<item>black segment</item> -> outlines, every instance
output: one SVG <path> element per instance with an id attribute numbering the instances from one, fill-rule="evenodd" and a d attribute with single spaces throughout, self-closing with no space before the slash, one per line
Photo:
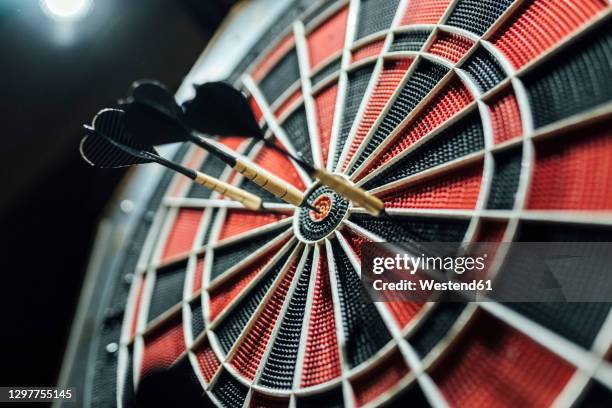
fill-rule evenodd
<path id="1" fill-rule="evenodd" d="M 286 312 L 280 326 L 269 355 L 265 363 L 260 380 L 260 384 L 267 387 L 278 389 L 290 389 L 292 386 L 305 311 L 306 299 L 310 280 L 313 252 L 309 254 L 301 273 Z"/>
<path id="2" fill-rule="evenodd" d="M 190 306 L 191 312 L 192 333 L 194 340 L 204 331 L 205 325 L 203 315 L 200 296 L 198 298 L 191 302 Z"/>
<path id="3" fill-rule="evenodd" d="M 408 340 L 420 357 L 423 358 L 444 338 L 454 324 L 461 313 L 464 309 L 465 305 L 461 303 L 449 302 L 440 302 L 437 306 L 426 318 L 423 323 Z"/>
<path id="4" fill-rule="evenodd" d="M 482 36 L 515 0 L 460 0 L 457 4 L 447 20 L 446 24 L 464 29 Z"/>
<path id="5" fill-rule="evenodd" d="M 205 231 L 204 236 L 202 239 L 202 245 L 206 245 L 208 242 L 210 238 L 212 230 L 213 230 L 212 226 L 213 224 L 211 222 L 215 220 L 219 210 L 218 208 L 212 208 L 212 214 L 210 219 L 212 220 L 209 224 Z"/>
<path id="6" fill-rule="evenodd" d="M 428 401 L 416 380 L 409 388 L 401 392 L 397 396 L 393 397 L 391 402 L 385 405 L 386 408 L 406 408 L 407 403 L 408 401 L 411 407 L 420 408 L 427 408 L 431 406 Z"/>
<path id="7" fill-rule="evenodd" d="M 170 367 L 170 370 L 175 377 L 180 380 L 180 382 L 185 384 L 185 386 L 192 395 L 192 399 L 196 399 L 199 394 L 202 398 L 202 402 L 207 401 L 202 397 L 205 395 L 203 391 L 202 386 L 194 370 L 188 357 L 185 355 Z"/>
<path id="8" fill-rule="evenodd" d="M 248 321 L 256 309 L 285 264 L 291 253 L 291 247 L 274 265 L 256 285 L 252 290 L 241 299 L 233 310 L 229 313 L 215 330 L 220 345 L 225 353 L 228 353 L 234 343 L 246 325 Z"/>
<path id="9" fill-rule="evenodd" d="M 378 127 L 352 167 L 352 172 L 367 159 L 370 155 L 408 115 L 439 82 L 448 71 L 447 67 L 425 60 L 421 60 L 417 66 L 382 120 Z"/>
<path id="10" fill-rule="evenodd" d="M 533 222 L 524 222 L 520 227 L 519 241 L 524 242 L 612 242 L 612 229 L 607 227 L 572 225 L 561 225 L 553 223 L 552 224 Z"/>
<path id="11" fill-rule="evenodd" d="M 536 322 L 585 348 L 590 348 L 609 312 L 611 304 L 607 303 L 554 303 L 506 303 L 506 305 Z M 565 224 L 561 225 L 533 222 L 525 222 L 520 226 L 518 240 L 522 242 L 612 242 L 612 230 L 608 228 Z M 585 264 L 585 273 L 588 273 L 588 266 Z"/>
<path id="12" fill-rule="evenodd" d="M 419 51 L 422 47 L 431 33 L 427 30 L 417 30 L 415 31 L 411 31 L 394 34 L 394 38 L 389 50 L 390 52 L 407 51 Z"/>
<path id="13" fill-rule="evenodd" d="M 208 153 L 200 168 L 200 171 L 212 177 L 219 178 L 227 166 L 222 160 L 209 154 Z M 196 183 L 192 183 L 192 184 L 186 196 L 190 198 L 209 199 L 213 191 Z"/>
<path id="14" fill-rule="evenodd" d="M 361 0 L 357 25 L 356 39 L 359 39 L 371 34 L 381 31 L 386 30 L 390 27 L 397 10 L 399 2 L 399 0 Z"/>
<path id="15" fill-rule="evenodd" d="M 360 278 L 337 240 L 332 240 L 332 252 L 334 256 L 343 327 L 346 343 L 347 362 L 351 368 L 356 366 L 370 358 L 391 340 L 391 336 L 378 312 L 374 303 L 362 302 L 365 295 Z"/>
<path id="16" fill-rule="evenodd" d="M 337 139 L 336 148 L 333 161 L 333 166 L 335 167 L 339 159 L 347 139 L 367 87 L 375 65 L 371 64 L 360 68 L 348 74 L 348 81 L 347 90 L 345 98 L 341 124 Z"/>
<path id="17" fill-rule="evenodd" d="M 283 232 L 285 228 L 278 228 L 271 231 L 251 237 L 246 240 L 242 240 L 232 244 L 224 246 L 214 250 L 214 255 L 211 272 L 211 280 L 219 276 L 233 266 L 242 261 L 271 241 Z"/>
<path id="18" fill-rule="evenodd" d="M 511 150 L 494 155 L 495 164 L 493 177 L 487 205 L 487 209 L 512 209 L 514 205 L 516 193 L 518 187 L 521 170 L 522 152 L 521 148 L 516 148 Z"/>
<path id="19" fill-rule="evenodd" d="M 304 106 L 302 106 L 294 111 L 282 124 L 282 126 L 290 140 L 291 143 L 295 149 L 304 160 L 313 165 L 312 153 L 306 114 Z"/>
<path id="20" fill-rule="evenodd" d="M 219 403 L 226 408 L 241 408 L 243 405 L 249 390 L 230 374 L 227 371 L 223 370 L 215 384 L 212 390 L 212 393 Z"/>
<path id="21" fill-rule="evenodd" d="M 553 331 L 585 348 L 589 348 L 592 344 L 608 314 L 610 309 L 610 304 L 604 303 L 505 303 L 505 305 L 543 326 Z"/>
<path id="22" fill-rule="evenodd" d="M 484 149 L 484 135 L 480 116 L 478 112 L 474 111 L 461 119 L 457 122 L 412 152 L 388 167 L 377 176 L 364 184 L 364 188 L 370 189 L 390 183 L 420 172 L 478 151 Z"/>
<path id="23" fill-rule="evenodd" d="M 298 60 L 297 54 L 295 49 L 293 49 L 287 53 L 267 75 L 263 78 L 259 84 L 259 87 L 269 104 L 274 103 L 278 97 L 282 95 L 288 88 L 299 80 L 300 76 Z"/>
<path id="24" fill-rule="evenodd" d="M 349 207 L 349 201 L 329 188 L 322 185 L 310 193 L 306 198 L 307 203 L 314 207 L 317 197 L 326 196 L 331 199 L 331 206 L 329 212 L 326 217 L 318 221 L 314 221 L 310 216 L 311 210 L 305 207 L 300 208 L 299 217 L 299 231 L 303 238 L 310 241 L 317 241 L 332 233 L 344 217 Z"/>
<path id="25" fill-rule="evenodd" d="M 170 266 L 157 271 L 154 288 L 151 297 L 148 318 L 149 322 L 182 301 L 183 288 L 186 266 L 183 262 L 179 264 Z"/>
<path id="26" fill-rule="evenodd" d="M 331 6 L 338 3 L 333 0 L 325 0 L 320 2 L 314 9 L 308 8 L 307 10 L 308 12 L 302 19 L 304 26 L 306 26 L 321 15 L 323 13 Z M 317 3 L 310 0 L 308 1 L 312 4 L 309 4 L 310 7 L 313 3 Z"/>
<path id="27" fill-rule="evenodd" d="M 351 221 L 365 229 L 386 240 L 392 242 L 461 242 L 467 229 L 469 222 L 464 220 L 457 220 L 430 218 L 394 217 L 387 219 L 383 219 L 364 214 L 353 214 L 350 218 Z"/>
<path id="28" fill-rule="evenodd" d="M 526 88 L 532 110 L 535 128 L 538 128 L 565 118 L 585 111 L 612 100 L 612 35 L 612 24 L 609 20 L 606 25 L 568 50 L 558 54 L 555 58 L 547 62 L 528 74 L 523 81 Z"/>
<path id="29" fill-rule="evenodd" d="M 340 70 L 341 66 L 341 57 L 337 58 L 314 74 L 311 79 L 312 85 L 313 87 L 329 76 L 334 73 Z"/>
<path id="30" fill-rule="evenodd" d="M 461 68 L 466 71 L 472 80 L 478 87 L 480 91 L 484 93 L 492 88 L 506 78 L 506 74 L 499 63 L 486 49 L 481 46 L 465 61 Z"/>
<path id="31" fill-rule="evenodd" d="M 586 390 L 580 398 L 575 406 L 581 408 L 606 408 L 612 406 L 612 391 L 608 388 L 604 386 L 600 383 L 596 381 L 592 381 L 588 386 L 587 384 Z"/>
<path id="32" fill-rule="evenodd" d="M 344 407 L 342 387 L 336 387 L 331 390 L 310 396 L 298 397 L 296 406 L 299 408 L 340 408 Z"/>

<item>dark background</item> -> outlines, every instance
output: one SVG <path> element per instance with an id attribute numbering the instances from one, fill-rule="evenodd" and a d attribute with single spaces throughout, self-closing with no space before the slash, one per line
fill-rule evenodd
<path id="1" fill-rule="evenodd" d="M 94 0 L 94 6 L 83 20 L 68 23 L 52 20 L 42 10 L 38 0 L 1 0 L 0 5 L 0 139 L 2 190 L 0 197 L 0 293 L 1 385 L 30 386 L 55 384 L 84 273 L 98 221 L 123 176 L 123 171 L 93 169 L 80 159 L 77 146 L 81 137 L 80 126 L 89 122 L 98 109 L 112 105 L 125 94 L 132 81 L 141 78 L 157 78 L 173 90 L 177 88 L 230 8 L 231 0 Z"/>

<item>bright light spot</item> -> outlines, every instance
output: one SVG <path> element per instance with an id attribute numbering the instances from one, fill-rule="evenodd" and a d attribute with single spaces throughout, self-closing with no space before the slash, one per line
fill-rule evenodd
<path id="1" fill-rule="evenodd" d="M 41 6 L 43 9 L 50 17 L 61 20 L 76 20 L 86 16 L 92 5 L 92 0 L 41 0 Z"/>
<path id="2" fill-rule="evenodd" d="M 132 212 L 134 210 L 135 206 L 134 202 L 130 200 L 126 199 L 125 199 L 120 202 L 120 207 L 123 212 L 128 213 Z"/>

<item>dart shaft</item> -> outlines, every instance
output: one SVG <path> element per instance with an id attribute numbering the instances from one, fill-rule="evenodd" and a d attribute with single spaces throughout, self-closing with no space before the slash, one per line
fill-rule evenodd
<path id="1" fill-rule="evenodd" d="M 377 197 L 352 184 L 343 178 L 320 169 L 316 169 L 314 176 L 319 179 L 321 183 L 329 187 L 341 195 L 358 205 L 361 206 L 369 213 L 376 216 L 380 215 L 384 208 L 384 203 Z"/>
<path id="2" fill-rule="evenodd" d="M 219 193 L 231 199 L 239 202 L 244 205 L 247 209 L 254 210 L 261 210 L 262 202 L 261 198 L 251 193 L 200 172 L 196 172 L 195 182 L 203 186 Z"/>
<path id="3" fill-rule="evenodd" d="M 285 181 L 273 175 L 260 167 L 239 158 L 237 158 L 233 169 L 240 173 L 246 178 L 282 200 L 292 205 L 299 206 L 303 203 L 304 199 L 303 193 L 292 185 Z"/>
<path id="4" fill-rule="evenodd" d="M 255 164 L 217 148 L 216 146 L 197 134 L 193 133 L 190 136 L 190 140 L 209 152 L 222 160 L 247 179 L 256 184 L 276 197 L 286 202 L 295 206 L 300 206 L 304 201 L 304 196 L 302 192 L 286 181 L 281 179 Z"/>

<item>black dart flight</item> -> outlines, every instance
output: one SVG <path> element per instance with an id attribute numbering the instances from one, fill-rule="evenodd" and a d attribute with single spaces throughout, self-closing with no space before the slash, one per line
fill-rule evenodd
<path id="1" fill-rule="evenodd" d="M 80 144 L 80 152 L 84 160 L 93 166 L 103 168 L 116 168 L 148 163 L 156 163 L 180 173 L 209 189 L 215 191 L 243 204 L 247 209 L 258 210 L 262 208 L 262 201 L 260 197 L 200 172 L 182 166 L 160 156 L 152 146 L 143 144 L 134 140 L 124 127 L 124 111 L 108 109 L 98 113 L 94 119 L 92 126 L 84 126 L 86 134 Z"/>
<path id="2" fill-rule="evenodd" d="M 332 174 L 323 169 L 315 168 L 304 160 L 286 151 L 271 141 L 265 138 L 260 129 L 244 94 L 228 84 L 221 82 L 210 82 L 195 87 L 197 93 L 193 99 L 184 103 L 184 121 L 202 133 L 225 135 L 241 135 L 250 136 L 261 140 L 269 147 L 291 158 L 311 176 L 319 179 L 321 183 L 331 188 L 348 199 L 362 206 L 369 212 L 379 216 L 384 210 L 384 204 L 380 199 L 353 185 L 341 176 Z"/>
<path id="3" fill-rule="evenodd" d="M 269 147 L 292 159 L 312 177 L 318 178 L 321 182 L 365 209 L 372 214 L 379 215 L 384 211 L 384 205 L 380 199 L 353 185 L 343 178 L 312 166 L 304 160 L 288 152 L 273 142 L 265 138 L 260 129 L 244 94 L 228 84 L 221 82 L 209 82 L 195 87 L 196 94 L 194 98 L 184 103 L 182 112 L 176 109 L 178 105 L 171 94 L 159 83 L 154 84 L 149 82 L 146 87 L 157 86 L 161 89 L 156 92 L 148 90 L 139 94 L 156 95 L 146 100 L 135 96 L 139 93 L 137 85 L 132 88 L 132 95 L 128 100 L 128 105 L 124 107 L 127 113 L 127 127 L 136 135 L 145 137 L 154 144 L 168 143 L 183 140 L 189 140 L 208 150 L 209 143 L 201 136 L 192 131 L 221 136 L 246 136 L 261 140 Z M 245 173 L 222 157 L 226 163 L 245 175 Z M 276 195 L 275 193 L 267 188 L 270 184 L 266 182 L 262 187 Z M 301 197 L 300 205 L 308 206 Z M 168 93 L 166 97 L 159 97 L 164 92 Z"/>
<path id="4" fill-rule="evenodd" d="M 170 92 L 159 83 L 149 82 L 142 82 L 134 85 L 128 98 L 120 107 L 126 112 L 125 124 L 128 130 L 137 142 L 158 145 L 183 141 L 190 141 L 213 154 L 251 181 L 288 203 L 297 206 L 304 206 L 317 211 L 305 202 L 303 193 L 292 185 L 242 157 L 236 156 L 220 148 L 195 132 L 185 121 L 185 116 Z M 241 135 L 241 133 L 233 133 L 233 135 Z"/>

